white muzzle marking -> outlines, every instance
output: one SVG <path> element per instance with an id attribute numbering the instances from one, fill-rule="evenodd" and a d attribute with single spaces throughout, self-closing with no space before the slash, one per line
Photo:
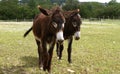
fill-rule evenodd
<path id="1" fill-rule="evenodd" d="M 79 37 L 80 39 L 80 33 L 81 35 L 80 31 L 76 31 L 78 32 L 75 32 L 74 37 Z"/>
<path id="2" fill-rule="evenodd" d="M 57 34 L 57 40 L 64 40 L 63 33 L 63 31 L 59 31 Z"/>

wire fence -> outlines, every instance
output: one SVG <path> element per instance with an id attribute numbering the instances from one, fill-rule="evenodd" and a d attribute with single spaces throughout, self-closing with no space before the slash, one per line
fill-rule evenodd
<path id="1" fill-rule="evenodd" d="M 110 24 L 114 24 L 115 23 L 116 24 L 120 24 L 120 19 L 112 19 L 106 18 L 108 19 L 102 18 L 82 18 L 82 20 L 84 25 L 87 24 L 100 24 L 101 25 L 106 23 Z M 4 20 L 0 20 L 0 22 L 33 22 L 33 19 L 27 19 L 23 18 L 25 19 L 12 19 Z"/>

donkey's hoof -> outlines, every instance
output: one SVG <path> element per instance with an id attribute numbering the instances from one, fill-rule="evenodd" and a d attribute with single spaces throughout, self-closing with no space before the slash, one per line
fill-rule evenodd
<path id="1" fill-rule="evenodd" d="M 58 61 L 59 59 L 59 57 L 57 56 Z"/>
<path id="2" fill-rule="evenodd" d="M 41 63 L 39 66 L 40 71 L 41 70 L 43 70 L 43 65 Z"/>
<path id="3" fill-rule="evenodd" d="M 43 67 L 40 67 L 40 70 L 43 70 Z"/>

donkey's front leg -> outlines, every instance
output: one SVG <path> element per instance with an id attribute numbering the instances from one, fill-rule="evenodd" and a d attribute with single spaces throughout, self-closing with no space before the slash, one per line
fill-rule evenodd
<path id="1" fill-rule="evenodd" d="M 53 50 L 55 45 L 55 39 L 52 43 L 51 41 L 50 47 L 48 52 L 49 54 L 49 59 L 47 69 L 50 74 L 51 70 L 51 63 L 53 54 Z"/>
<path id="2" fill-rule="evenodd" d="M 64 47 L 63 44 L 60 44 L 60 48 L 59 55 L 59 60 L 61 60 L 62 56 L 62 52 Z"/>
<path id="3" fill-rule="evenodd" d="M 47 44 L 43 39 L 42 45 L 43 51 L 42 55 L 43 54 L 42 58 L 43 64 L 43 70 L 46 71 L 49 59 L 49 53 L 47 51 Z"/>
<path id="4" fill-rule="evenodd" d="M 56 43 L 56 52 L 58 59 L 59 57 L 59 43 Z"/>
<path id="5" fill-rule="evenodd" d="M 71 59 L 72 45 L 73 38 L 71 37 L 68 41 L 68 50 L 67 48 L 68 54 L 68 62 L 71 63 L 72 62 Z"/>

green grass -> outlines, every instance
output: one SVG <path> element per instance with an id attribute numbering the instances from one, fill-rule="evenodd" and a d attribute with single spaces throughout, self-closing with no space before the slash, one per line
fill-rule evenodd
<path id="1" fill-rule="evenodd" d="M 120 21 L 116 21 L 106 20 L 108 21 L 97 22 L 99 23 L 93 22 L 83 22 L 81 30 L 81 38 L 79 41 L 75 41 L 75 39 L 73 43 L 72 60 L 72 64 L 69 64 L 67 60 L 67 41 L 64 42 L 65 47 L 63 51 L 63 56 L 61 61 L 57 60 L 55 49 L 54 48 L 54 53 L 52 61 L 52 74 L 120 74 Z M 26 30 L 30 28 L 32 24 L 32 22 L 0 22 L 0 74 L 46 74 L 46 72 L 39 70 L 38 65 L 38 57 L 37 48 L 32 32 L 25 38 L 23 38 L 23 34 L 24 34 Z M 69 69 L 70 69 L 76 72 L 73 73 L 69 73 L 71 72 L 67 71 Z"/>

